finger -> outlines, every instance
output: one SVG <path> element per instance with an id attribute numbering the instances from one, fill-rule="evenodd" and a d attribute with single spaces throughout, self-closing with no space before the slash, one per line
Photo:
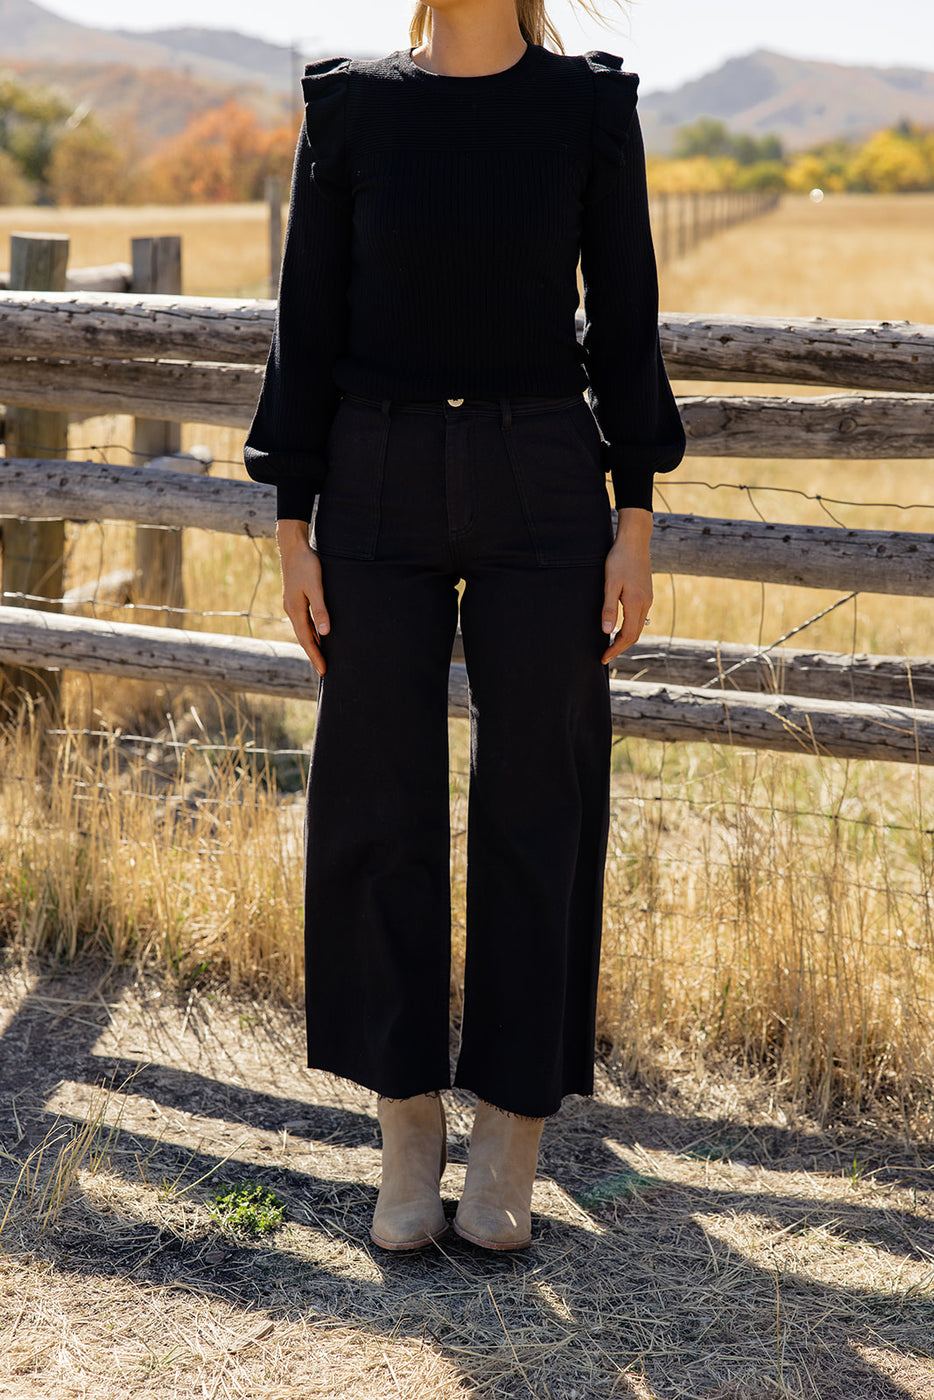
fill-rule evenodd
<path id="1" fill-rule="evenodd" d="M 306 598 L 302 594 L 301 603 L 291 602 L 284 605 L 297 640 L 302 647 L 318 674 L 323 675 L 326 669 L 326 664 L 318 643 L 319 635 L 313 623 Z"/>
<path id="2" fill-rule="evenodd" d="M 618 633 L 604 653 L 601 659 L 604 664 L 620 654 L 638 640 L 644 627 L 648 608 L 642 607 L 637 612 L 632 604 L 628 609 L 623 605 L 623 621 Z"/>
<path id="3" fill-rule="evenodd" d="M 330 630 L 330 620 L 324 598 L 323 588 L 320 583 L 307 588 L 307 605 L 319 636 L 325 636 Z"/>
<path id="4" fill-rule="evenodd" d="M 619 622 L 619 605 L 621 589 L 619 581 L 608 577 L 605 586 L 604 600 L 602 610 L 602 630 L 608 635 L 612 634 Z"/>

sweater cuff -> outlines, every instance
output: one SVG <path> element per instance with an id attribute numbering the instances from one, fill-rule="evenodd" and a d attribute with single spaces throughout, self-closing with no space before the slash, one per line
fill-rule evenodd
<path id="1" fill-rule="evenodd" d="M 640 463 L 634 453 L 602 441 L 601 446 L 601 455 L 604 471 L 612 477 L 614 501 L 617 510 L 629 507 L 639 507 L 652 511 L 654 475 L 653 466 Z"/>
<path id="2" fill-rule="evenodd" d="M 313 503 L 326 474 L 327 466 L 324 454 L 277 449 L 269 450 L 256 445 L 248 439 L 243 450 L 244 462 L 248 476 L 254 481 L 275 486 L 277 499 L 276 519 L 298 519 L 310 521 Z"/>
<path id="3" fill-rule="evenodd" d="M 318 488 L 309 480 L 302 478 L 287 478 L 276 483 L 276 519 L 295 519 L 311 522 L 314 504 Z"/>
<path id="4" fill-rule="evenodd" d="M 682 434 L 678 441 L 653 445 L 645 444 L 610 444 L 604 440 L 601 444 L 601 454 L 604 471 L 612 477 L 616 509 L 634 506 L 652 510 L 652 498 L 655 473 L 672 471 L 683 458 L 685 442 Z"/>
<path id="5" fill-rule="evenodd" d="M 654 474 L 635 476 L 628 472 L 623 474 L 616 473 L 612 474 L 614 503 L 617 510 L 633 507 L 653 511 Z"/>

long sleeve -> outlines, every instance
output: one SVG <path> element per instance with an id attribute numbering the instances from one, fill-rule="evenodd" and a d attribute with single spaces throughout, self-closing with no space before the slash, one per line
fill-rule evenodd
<path id="1" fill-rule="evenodd" d="M 274 330 L 260 396 L 244 449 L 244 463 L 251 479 L 277 486 L 277 517 L 310 520 L 315 497 L 326 475 L 326 441 L 340 395 L 332 375 L 335 360 L 345 351 L 348 326 L 347 290 L 350 274 L 352 200 L 341 166 L 346 75 L 334 67 L 347 59 L 328 59 L 308 66 L 303 84 L 306 98 L 306 114 L 296 148 Z"/>
<path id="2" fill-rule="evenodd" d="M 642 133 L 635 108 L 637 77 L 620 71 L 621 58 L 598 51 L 588 55 L 595 81 L 594 167 L 585 198 L 581 245 L 581 269 L 584 288 L 584 358 L 591 389 L 590 403 L 603 437 L 603 461 L 611 476 L 617 508 L 636 506 L 651 510 L 654 473 L 672 471 L 684 457 L 685 434 L 663 362 L 658 333 L 658 280 L 650 226 Z"/>

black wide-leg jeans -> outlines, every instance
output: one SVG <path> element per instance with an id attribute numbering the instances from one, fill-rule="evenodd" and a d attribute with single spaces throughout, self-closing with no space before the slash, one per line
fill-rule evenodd
<path id="1" fill-rule="evenodd" d="M 308 787 L 305 832 L 305 958 L 307 1062 L 395 1099 L 450 1086 L 449 995 L 451 919 L 447 691 L 461 580 L 460 616 L 470 695 L 471 749 L 468 809 L 465 1001 L 454 1083 L 509 1112 L 535 1117 L 554 1113 L 566 1093 L 592 1093 L 595 1015 L 607 832 L 611 725 L 601 617 L 605 558 L 613 537 L 597 424 L 584 397 L 404 401 L 343 395 L 328 439 L 328 470 L 313 526 L 330 618 Z"/>

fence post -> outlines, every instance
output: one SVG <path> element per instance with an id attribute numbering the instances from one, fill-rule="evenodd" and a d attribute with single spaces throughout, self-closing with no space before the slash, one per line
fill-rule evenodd
<path id="1" fill-rule="evenodd" d="M 282 255 L 282 219 L 283 183 L 279 176 L 266 176 L 265 181 L 265 197 L 269 213 L 269 263 L 268 296 L 272 300 L 277 298 Z"/>
<path id="2" fill-rule="evenodd" d="M 164 608 L 184 608 L 184 595 L 182 573 L 183 554 L 181 530 L 137 528 L 135 534 L 135 598 Z M 148 294 L 180 294 L 182 286 L 181 265 L 181 238 L 177 236 L 131 239 L 132 283 L 134 292 Z M 179 453 L 181 446 L 181 425 L 174 422 L 136 417 L 133 432 L 134 461 L 139 465 L 150 460 Z M 136 620 L 150 625 L 181 625 L 183 619 L 177 613 L 154 610 L 151 614 L 138 611 Z"/>
<path id="3" fill-rule="evenodd" d="M 670 260 L 670 230 L 669 197 L 668 192 L 663 192 L 659 195 L 660 205 L 661 236 L 660 240 L 661 250 L 660 262 L 664 265 Z"/>
<path id="4" fill-rule="evenodd" d="M 63 592 L 65 533 L 65 521 L 5 520 L 2 526 L 2 603 L 61 612 L 60 600 Z M 10 249 L 10 290 L 37 291 L 65 291 L 69 245 L 68 235 L 12 233 Z M 30 458 L 62 458 L 67 454 L 68 414 L 63 412 L 12 407 L 7 408 L 5 435 L 6 455 Z M 54 723 L 61 704 L 61 671 L 29 672 L 16 666 L 0 670 L 3 688 L 14 705 L 26 698 L 47 700 L 50 721 Z"/>

